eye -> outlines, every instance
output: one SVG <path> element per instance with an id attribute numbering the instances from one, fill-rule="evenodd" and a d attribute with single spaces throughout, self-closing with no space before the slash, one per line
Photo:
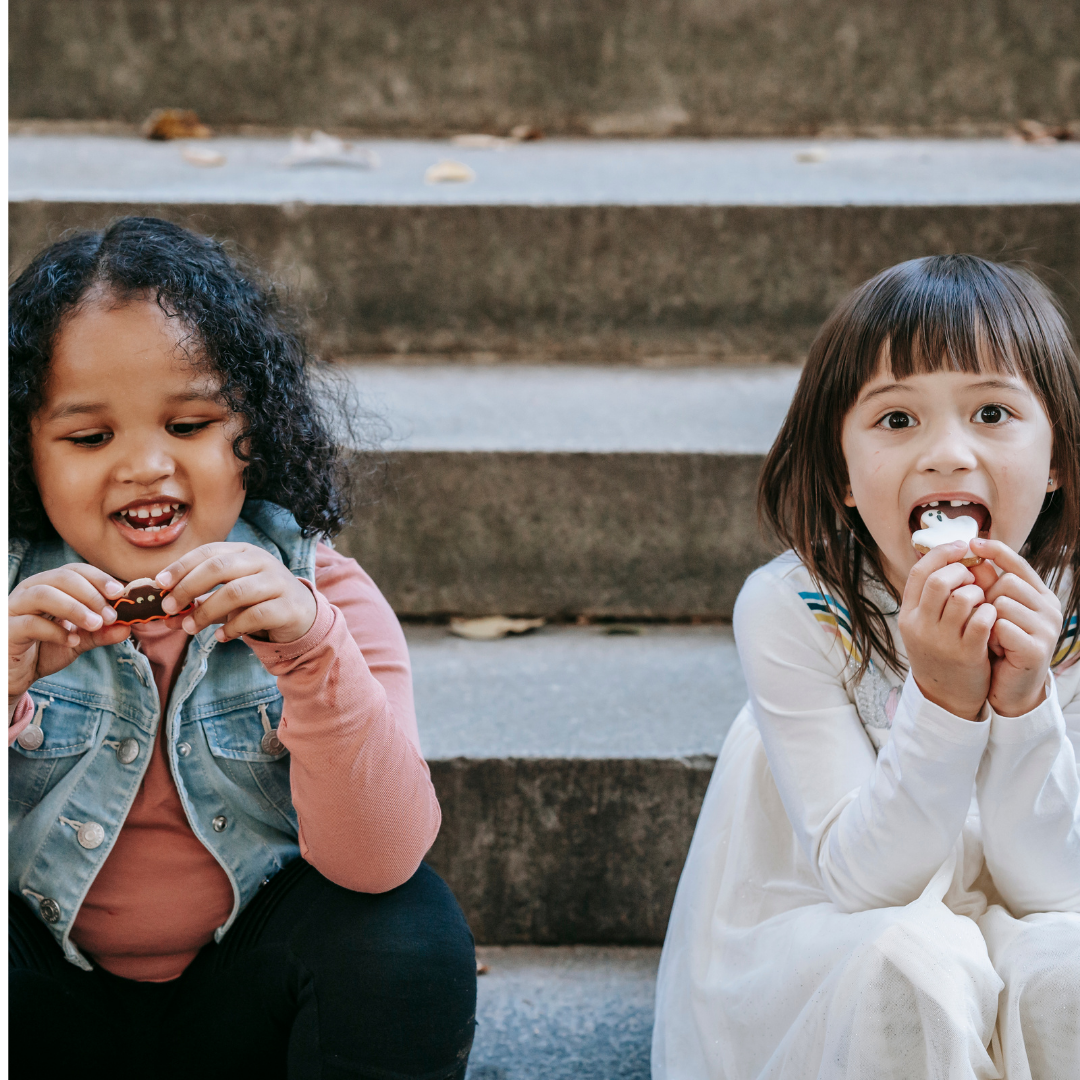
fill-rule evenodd
<path id="1" fill-rule="evenodd" d="M 907 413 L 902 411 L 894 411 L 889 413 L 879 421 L 877 426 L 881 426 L 891 430 L 902 430 L 913 426 L 916 422 L 914 417 Z"/>
<path id="2" fill-rule="evenodd" d="M 995 404 L 988 404 L 981 407 L 976 412 L 973 419 L 976 423 L 994 425 L 1000 424 L 1011 415 L 1003 406 Z"/>
<path id="3" fill-rule="evenodd" d="M 202 422 L 178 422 L 167 425 L 167 429 L 170 434 L 180 437 L 189 436 L 202 430 L 210 425 L 213 421 L 206 421 Z"/>
<path id="4" fill-rule="evenodd" d="M 110 432 L 96 432 L 91 434 L 72 436 L 66 440 L 77 446 L 91 448 L 103 445 L 106 442 L 113 436 Z"/>

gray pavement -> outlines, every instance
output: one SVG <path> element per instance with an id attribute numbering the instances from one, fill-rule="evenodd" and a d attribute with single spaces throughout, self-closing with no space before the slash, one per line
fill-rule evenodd
<path id="1" fill-rule="evenodd" d="M 478 979 L 477 1030 L 466 1080 L 648 1080 L 658 948 L 566 947 L 486 947 L 478 948 L 478 957 L 489 966 L 489 973 Z"/>
<path id="2" fill-rule="evenodd" d="M 154 143 L 135 138 L 21 135 L 9 140 L 9 198 L 13 200 L 211 204 L 618 206 L 861 206 L 1020 205 L 1080 202 L 1080 144 L 1031 145 L 1003 140 L 627 140 L 593 141 L 551 140 L 512 145 L 502 151 L 471 149 L 435 140 L 365 140 L 362 145 L 378 154 L 382 166 L 369 171 L 339 166 L 281 167 L 290 147 L 286 139 L 224 138 L 197 142 L 198 150 L 214 150 L 226 156 L 225 165 L 207 169 L 184 160 L 185 143 Z M 467 164 L 477 175 L 470 183 L 425 184 L 425 169 L 446 158 Z"/>
<path id="3" fill-rule="evenodd" d="M 386 447 L 396 450 L 427 451 L 653 452 L 764 453 L 770 448 L 795 390 L 799 372 L 795 367 L 644 370 L 639 368 L 544 366 L 391 366 L 350 364 L 344 368 L 366 407 L 384 420 L 391 434 Z"/>
<path id="4" fill-rule="evenodd" d="M 444 627 L 406 626 L 412 664 L 418 719 L 425 756 L 430 760 L 465 758 L 679 758 L 718 754 L 730 725 L 747 698 L 731 628 L 720 626 L 619 625 L 615 629 L 639 629 L 638 635 L 610 634 L 611 626 L 547 627 L 530 634 L 485 643 L 453 637 Z"/>

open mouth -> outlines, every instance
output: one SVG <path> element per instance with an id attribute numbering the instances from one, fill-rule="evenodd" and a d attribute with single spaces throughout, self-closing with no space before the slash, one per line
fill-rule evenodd
<path id="1" fill-rule="evenodd" d="M 978 536 L 988 539 L 991 526 L 991 514 L 987 506 L 977 502 L 966 500 L 936 500 L 915 506 L 909 517 L 909 530 L 912 534 L 923 528 L 922 515 L 929 510 L 935 511 L 952 520 L 962 517 L 972 518 L 978 526 Z"/>
<path id="2" fill-rule="evenodd" d="M 166 546 L 174 542 L 185 530 L 191 509 L 190 504 L 172 500 L 161 499 L 133 504 L 112 514 L 111 518 L 122 537 L 129 543 L 138 548 L 156 548 Z"/>
<path id="3" fill-rule="evenodd" d="M 187 505 L 183 503 L 163 502 L 132 507 L 117 512 L 113 517 L 119 523 L 127 527 L 148 533 L 158 532 L 180 522 L 187 511 Z"/>

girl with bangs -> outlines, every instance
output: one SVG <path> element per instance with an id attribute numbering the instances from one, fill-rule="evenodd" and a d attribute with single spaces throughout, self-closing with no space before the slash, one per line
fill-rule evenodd
<path id="1" fill-rule="evenodd" d="M 1080 363 L 1064 319 L 1048 291 L 1031 274 L 969 256 L 916 259 L 882 272 L 841 303 L 816 338 L 786 420 L 764 466 L 759 492 L 760 512 L 788 550 L 749 577 L 736 604 L 733 626 L 751 699 L 733 724 L 710 783 L 675 901 L 660 967 L 653 1051 L 655 1080 L 806 1080 L 810 1078 L 1067 1080 L 1080 1074 L 1080 557 Z M 971 538 L 932 546 L 922 529 L 937 524 Z"/>

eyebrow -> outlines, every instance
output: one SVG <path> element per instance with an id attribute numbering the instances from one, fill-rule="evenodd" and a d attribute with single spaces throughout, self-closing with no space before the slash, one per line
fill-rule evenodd
<path id="1" fill-rule="evenodd" d="M 966 389 L 976 390 L 997 389 L 1019 392 L 1022 388 L 1013 380 L 993 378 L 988 378 L 973 384 Z M 895 391 L 912 392 L 914 388 L 899 382 L 892 382 L 879 387 L 867 393 L 860 398 L 859 404 L 864 404 L 881 395 Z"/>
<path id="2" fill-rule="evenodd" d="M 93 414 L 105 410 L 110 406 L 107 402 L 90 402 L 80 401 L 61 405 L 48 414 L 45 419 L 49 422 L 66 419 L 76 416 Z M 196 401 L 212 403 L 218 400 L 216 393 L 210 387 L 194 389 L 178 394 L 171 395 L 165 400 L 169 404 L 179 404 Z"/>

